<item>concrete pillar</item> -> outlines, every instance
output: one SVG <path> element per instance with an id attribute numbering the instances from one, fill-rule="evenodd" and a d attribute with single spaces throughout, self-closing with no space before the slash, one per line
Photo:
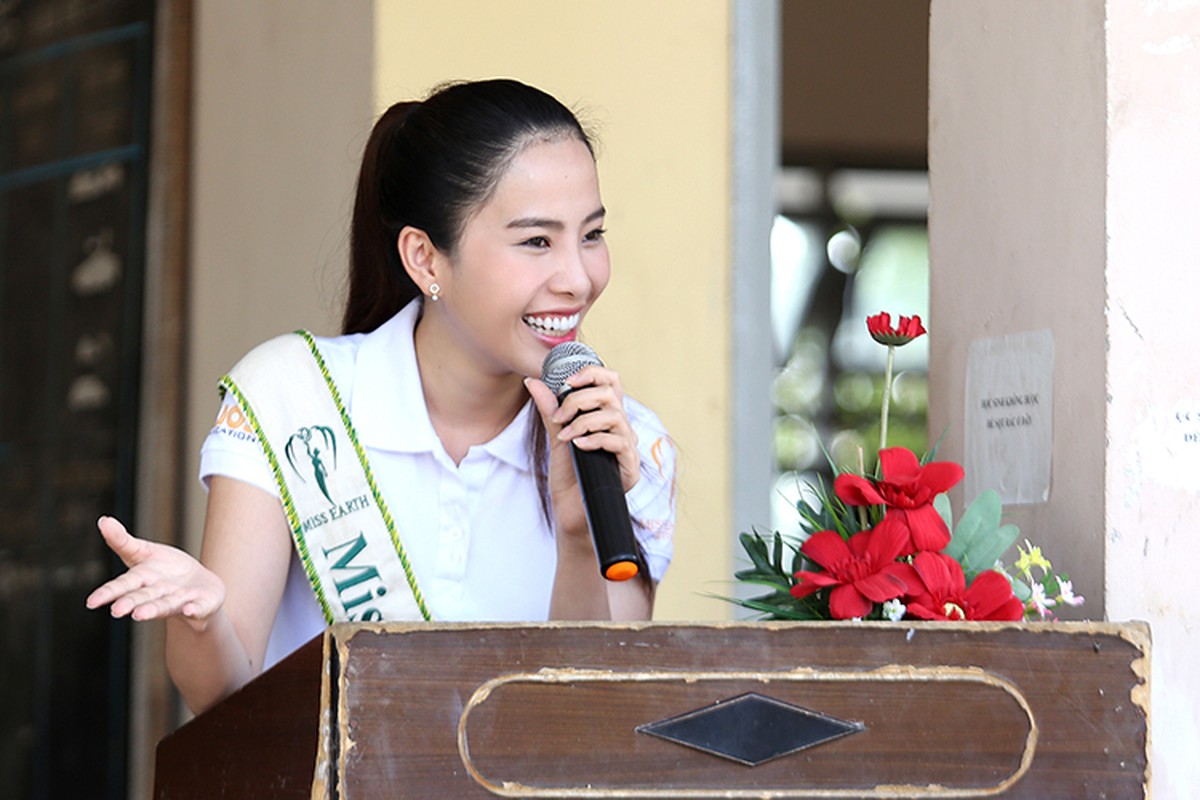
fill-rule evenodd
<path id="1" fill-rule="evenodd" d="M 1191 304 L 1200 296 L 1200 228 L 1195 224 L 1200 170 L 1200 6 L 1196 0 L 1004 0 L 932 0 L 930 42 L 931 434 L 947 431 L 941 455 L 961 460 L 969 448 L 967 367 L 972 342 L 1012 334 L 1049 330 L 1054 343 L 1050 485 L 1047 500 L 1006 507 L 1006 515 L 1045 548 L 1088 600 L 1082 612 L 1092 619 L 1144 619 L 1152 624 L 1154 642 L 1151 681 L 1152 772 L 1155 798 L 1185 797 L 1200 780 L 1199 687 L 1193 676 L 1200 645 L 1190 634 L 1200 614 L 1189 592 L 1191 569 L 1200 559 L 1200 369 Z"/>

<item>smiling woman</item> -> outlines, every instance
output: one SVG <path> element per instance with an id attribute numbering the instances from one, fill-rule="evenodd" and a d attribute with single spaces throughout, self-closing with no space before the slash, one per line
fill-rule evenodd
<path id="1" fill-rule="evenodd" d="M 201 476 L 210 493 L 200 560 L 178 550 L 133 537 L 112 517 L 100 520 L 100 533 L 130 569 L 92 592 L 88 606 L 110 605 L 113 616 L 168 620 L 167 664 L 188 705 L 195 710 L 209 707 L 335 621 L 392 620 L 538 621 L 549 618 L 646 619 L 671 554 L 674 523 L 674 450 L 655 414 L 623 393 L 618 373 L 599 365 L 584 367 L 566 380 L 573 389 L 560 403 L 537 377 L 552 346 L 577 338 L 581 323 L 608 283 L 611 268 L 603 228 L 605 215 L 591 144 L 573 114 L 550 95 L 512 80 L 493 80 L 444 86 L 423 102 L 394 104 L 378 121 L 365 148 L 352 219 L 350 281 L 342 337 L 287 335 L 256 347 L 221 380 L 225 399 L 201 455 Z M 639 547 L 643 579 L 617 583 L 601 578 L 570 448 L 609 453 L 616 460 Z"/>

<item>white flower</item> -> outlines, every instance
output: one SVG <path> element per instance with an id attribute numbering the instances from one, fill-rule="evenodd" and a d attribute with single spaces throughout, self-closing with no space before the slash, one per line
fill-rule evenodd
<path id="1" fill-rule="evenodd" d="M 1054 600 L 1047 598 L 1044 587 L 1039 583 L 1032 584 L 1032 595 L 1030 601 L 1042 619 L 1046 619 L 1049 615 L 1049 609 L 1057 604 Z"/>
<path id="2" fill-rule="evenodd" d="M 1071 580 L 1058 579 L 1060 593 L 1058 598 L 1061 602 L 1071 606 L 1081 606 L 1085 601 L 1085 597 L 1074 594 Z"/>
<path id="3" fill-rule="evenodd" d="M 882 606 L 882 613 L 885 618 L 893 622 L 897 622 L 903 618 L 906 612 L 906 606 L 898 599 L 893 599 L 884 602 Z"/>

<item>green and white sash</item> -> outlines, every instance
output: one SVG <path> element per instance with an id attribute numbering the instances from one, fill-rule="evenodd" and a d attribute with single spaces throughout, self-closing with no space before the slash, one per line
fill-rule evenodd
<path id="1" fill-rule="evenodd" d="M 341 398 L 311 335 L 304 330 L 270 340 L 251 351 L 220 382 L 222 395 L 232 391 L 257 436 L 272 469 L 299 556 L 327 621 L 427 621 L 430 616 L 394 524 Z"/>

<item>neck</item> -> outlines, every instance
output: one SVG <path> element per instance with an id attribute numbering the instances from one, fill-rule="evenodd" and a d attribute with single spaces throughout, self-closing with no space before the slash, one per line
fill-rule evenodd
<path id="1" fill-rule="evenodd" d="M 414 344 L 424 397 L 433 427 L 448 454 L 456 463 L 460 463 L 470 447 L 486 443 L 500 433 L 516 416 L 529 399 L 521 376 L 514 373 L 488 372 L 472 355 L 453 345 L 452 332 L 444 329 L 438 315 L 426 313 L 418 323 L 414 333 Z"/>

